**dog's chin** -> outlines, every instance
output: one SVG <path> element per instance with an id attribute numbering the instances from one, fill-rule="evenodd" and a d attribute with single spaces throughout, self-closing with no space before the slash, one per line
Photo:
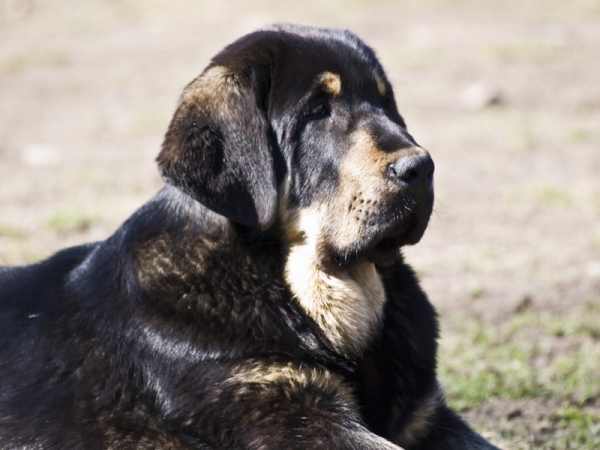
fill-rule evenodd
<path id="1" fill-rule="evenodd" d="M 388 266 L 394 263 L 400 256 L 400 248 L 404 245 L 406 245 L 402 237 L 396 237 L 394 238 L 385 238 L 372 248 L 367 250 L 365 253 L 365 259 L 373 263 L 378 266 Z"/>
<path id="2" fill-rule="evenodd" d="M 335 250 L 330 247 L 328 249 L 322 248 L 324 250 L 320 264 L 326 271 L 333 272 L 346 269 L 352 265 L 360 261 L 368 261 L 382 267 L 391 265 L 401 257 L 400 249 L 404 246 L 409 245 L 413 245 L 420 241 L 424 233 L 427 226 L 428 220 L 419 220 L 415 219 L 409 220 L 394 224 L 390 229 L 376 233 L 373 237 L 361 243 L 362 245 L 349 249 L 339 250 Z"/>
<path id="3" fill-rule="evenodd" d="M 365 259 L 379 266 L 389 266 L 399 259 L 401 255 L 400 251 L 401 247 L 418 243 L 424 234 L 427 224 L 416 222 L 404 226 L 386 233 L 379 239 L 375 241 L 364 252 Z"/>

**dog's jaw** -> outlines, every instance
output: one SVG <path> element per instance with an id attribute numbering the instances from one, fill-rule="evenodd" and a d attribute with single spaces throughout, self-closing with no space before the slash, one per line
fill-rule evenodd
<path id="1" fill-rule="evenodd" d="M 332 273 L 324 270 L 318 255 L 318 242 L 317 213 L 313 211 L 302 211 L 300 225 L 304 234 L 304 239 L 290 245 L 285 268 L 285 278 L 292 292 L 304 310 L 317 324 L 323 331 L 336 351 L 345 356 L 351 358 L 361 355 L 379 329 L 385 301 L 385 292 L 382 280 L 373 263 L 365 260 L 360 261 L 343 270 Z"/>

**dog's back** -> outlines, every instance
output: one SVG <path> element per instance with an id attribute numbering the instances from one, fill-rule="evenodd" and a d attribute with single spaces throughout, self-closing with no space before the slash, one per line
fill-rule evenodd
<path id="1" fill-rule="evenodd" d="M 65 280 L 71 270 L 81 263 L 97 245 L 95 244 L 89 244 L 62 250 L 46 260 L 31 265 L 12 267 L 0 267 L 0 296 L 3 306 L 1 313 L 3 318 L 5 313 L 10 314 L 15 314 L 15 320 L 23 315 L 29 318 L 35 318 L 36 308 L 43 308 L 45 302 L 50 301 L 56 291 Z M 5 325 L 10 326 L 10 322 Z"/>
<path id="2" fill-rule="evenodd" d="M 62 438 L 59 433 L 61 421 L 70 422 L 65 416 L 65 399 L 68 395 L 69 386 L 63 386 L 53 378 L 56 363 L 69 364 L 68 358 L 61 358 L 69 342 L 69 336 L 65 335 L 72 317 L 64 291 L 65 282 L 72 270 L 84 261 L 96 245 L 92 244 L 62 250 L 50 258 L 34 265 L 0 269 L 0 412 L 0 448 L 18 448 L 28 442 L 35 442 L 31 438 L 41 431 L 56 430 L 57 444 Z M 56 425 L 49 428 L 44 425 L 56 421 Z"/>

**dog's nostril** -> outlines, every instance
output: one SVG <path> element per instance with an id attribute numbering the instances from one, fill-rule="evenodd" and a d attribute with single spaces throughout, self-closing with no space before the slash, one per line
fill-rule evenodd
<path id="1" fill-rule="evenodd" d="M 387 176 L 392 179 L 399 178 L 398 174 L 393 164 L 390 164 L 387 169 Z"/>
<path id="2" fill-rule="evenodd" d="M 431 186 L 433 182 L 434 163 L 429 154 L 414 156 L 407 156 L 400 158 L 388 166 L 387 175 L 394 183 L 404 186 L 413 187 L 417 187 L 426 185 Z"/>
<path id="3" fill-rule="evenodd" d="M 415 170 L 412 170 L 400 176 L 399 178 L 403 181 L 409 184 L 413 184 L 417 182 L 420 177 L 419 173 Z"/>

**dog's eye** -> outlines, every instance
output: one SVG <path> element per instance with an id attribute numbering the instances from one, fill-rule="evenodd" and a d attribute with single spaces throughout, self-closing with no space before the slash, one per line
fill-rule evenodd
<path id="1" fill-rule="evenodd" d="M 307 112 L 306 117 L 309 119 L 318 119 L 318 118 L 326 116 L 329 112 L 327 106 L 322 103 L 314 107 Z"/>

